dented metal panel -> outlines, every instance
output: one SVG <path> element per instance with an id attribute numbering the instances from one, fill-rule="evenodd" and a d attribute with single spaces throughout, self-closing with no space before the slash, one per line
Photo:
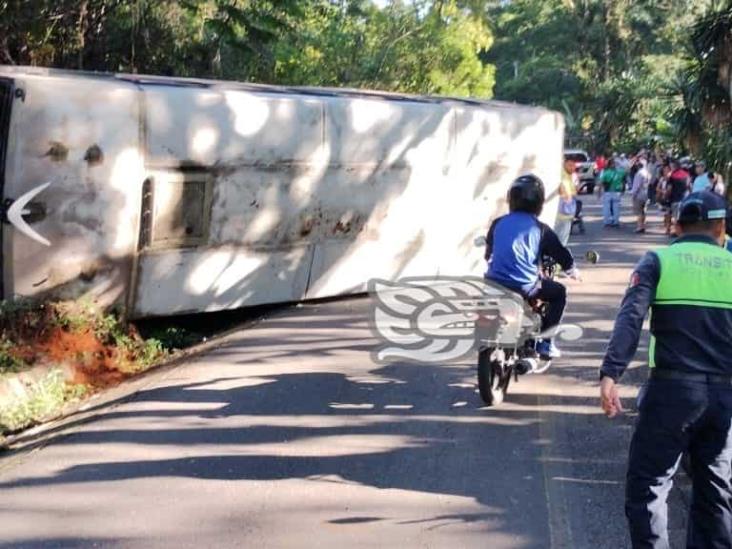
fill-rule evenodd
<path id="1" fill-rule="evenodd" d="M 561 116 L 545 110 L 487 102 L 436 101 L 351 92 L 270 89 L 211 82 L 182 87 L 180 80 L 95 77 L 10 69 L 6 71 L 27 95 L 11 122 L 6 196 L 14 197 L 51 177 L 53 183 L 39 195 L 48 208 L 46 217 L 33 225 L 53 243 L 47 250 L 14 230 L 3 241 L 12 262 L 5 261 L 5 281 L 17 295 L 34 295 L 45 291 L 68 296 L 89 295 L 105 303 L 127 303 L 132 316 L 163 315 L 329 296 L 363 290 L 369 277 L 392 279 L 406 275 L 479 274 L 483 268 L 482 252 L 471 243 L 504 210 L 506 187 L 518 174 L 533 171 L 543 178 L 554 201 L 560 173 L 563 127 Z M 551 203 L 545 209 L 547 223 L 557 208 Z"/>
<path id="2" fill-rule="evenodd" d="M 473 246 L 474 237 L 485 232 L 490 221 L 506 211 L 505 195 L 508 185 L 518 174 L 533 171 L 549 183 L 550 191 L 558 177 L 558 158 L 561 153 L 561 141 L 545 139 L 562 132 L 560 122 L 553 114 L 540 111 L 527 111 L 519 120 L 515 111 L 482 112 L 476 109 L 457 109 L 453 113 L 455 125 L 444 164 L 423 159 L 410 165 L 402 174 L 408 183 L 402 192 L 393 194 L 367 226 L 374 229 L 355 235 L 352 245 L 326 240 L 317 244 L 307 297 L 313 298 L 347 292 L 363 291 L 368 278 L 440 274 L 445 275 L 480 274 L 484 268 L 483 251 Z M 545 221 L 553 223 L 552 214 L 556 209 L 551 200 L 546 209 Z M 375 187 L 380 187 L 376 174 Z"/>
<path id="3" fill-rule="evenodd" d="M 3 268 L 6 296 L 28 296 L 48 294 L 60 298 L 86 297 L 107 304 L 123 301 L 130 279 L 139 213 L 140 188 L 144 179 L 144 164 L 139 145 L 140 125 L 139 94 L 134 86 L 127 83 L 80 78 L 11 73 L 16 90 L 10 123 L 4 194 L 5 198 L 14 199 L 46 182 L 51 184 L 34 199 L 44 207 L 45 215 L 31 227 L 51 243 L 48 247 L 14 230 L 4 230 L 3 241 L 4 260 Z"/>
<path id="4" fill-rule="evenodd" d="M 150 157 L 156 163 L 208 169 L 214 178 L 208 246 L 239 250 L 243 256 L 278 255 L 298 249 L 299 260 L 283 271 L 280 263 L 242 270 L 239 304 L 323 297 L 364 290 L 370 277 L 393 279 L 398 276 L 481 273 L 483 266 L 482 252 L 473 246 L 475 236 L 484 232 L 491 219 L 505 210 L 505 192 L 510 181 L 520 173 L 533 170 L 546 180 L 551 193 L 559 179 L 562 132 L 561 118 L 553 113 L 538 109 L 386 101 L 382 98 L 300 97 L 274 97 L 264 94 L 240 93 L 234 102 L 221 90 L 167 89 L 156 86 L 152 91 L 156 114 L 149 113 Z M 172 308 L 202 308 L 201 295 L 213 294 L 217 272 L 187 269 L 185 288 L 175 295 L 165 292 L 144 293 L 153 269 L 160 269 L 160 255 L 142 256 L 140 261 L 142 277 L 136 308 L 145 314 L 159 314 Z M 181 112 L 184 96 L 190 109 L 186 116 L 164 117 L 166 135 L 187 136 L 161 149 L 158 113 Z M 292 283 L 278 298 L 273 293 L 274 275 L 291 280 L 308 280 L 307 286 Z M 186 251 L 186 266 L 205 260 L 208 249 Z M 205 300 L 209 309 L 228 305 Z M 252 118 L 244 133 L 239 121 Z M 191 125 L 191 120 L 204 121 L 202 126 Z"/>

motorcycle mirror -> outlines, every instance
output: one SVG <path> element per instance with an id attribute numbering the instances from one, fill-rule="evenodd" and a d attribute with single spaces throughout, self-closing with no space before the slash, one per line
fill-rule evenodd
<path id="1" fill-rule="evenodd" d="M 485 247 L 485 246 L 487 242 L 485 236 L 480 236 L 476 237 L 473 242 L 476 247 Z"/>
<path id="2" fill-rule="evenodd" d="M 593 264 L 597 264 L 600 260 L 600 256 L 598 252 L 594 250 L 590 250 L 586 252 L 585 257 L 586 261 Z"/>

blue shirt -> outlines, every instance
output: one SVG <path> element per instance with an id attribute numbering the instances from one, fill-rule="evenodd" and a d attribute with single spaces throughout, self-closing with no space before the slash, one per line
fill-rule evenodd
<path id="1" fill-rule="evenodd" d="M 536 285 L 539 279 L 539 263 L 542 256 L 547 255 L 552 257 L 566 270 L 572 269 L 574 263 L 571 253 L 560 242 L 556 234 L 547 226 L 539 221 L 534 215 L 524 212 L 513 212 L 494 221 L 490 228 L 486 241 L 486 252 L 485 256 L 489 263 L 485 277 L 515 291 L 527 293 Z"/>
<path id="2" fill-rule="evenodd" d="M 709 179 L 707 174 L 703 173 L 695 178 L 693 184 L 692 188 L 692 192 L 698 192 L 708 190 L 711 185 L 711 181 Z"/>

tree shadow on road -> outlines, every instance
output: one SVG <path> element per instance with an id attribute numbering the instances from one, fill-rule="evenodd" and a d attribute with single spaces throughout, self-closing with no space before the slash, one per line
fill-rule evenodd
<path id="1" fill-rule="evenodd" d="M 441 514 L 404 523 L 433 522 L 432 527 L 460 522 L 484 524 L 486 531 L 509 533 L 527 540 L 529 546 L 542 546 L 549 538 L 546 499 L 535 490 L 546 483 L 566 483 L 568 479 L 595 481 L 606 499 L 610 490 L 617 501 L 622 501 L 622 459 L 579 461 L 547 451 L 543 422 L 553 422 L 564 413 L 553 409 L 537 416 L 538 396 L 516 392 L 505 408 L 483 409 L 472 382 L 473 370 L 460 365 L 399 364 L 379 367 L 360 374 L 310 371 L 250 377 L 246 363 L 238 366 L 241 375 L 183 383 L 171 383 L 139 392 L 133 399 L 101 414 L 47 450 L 73 446 L 80 462 L 51 474 L 27 475 L 0 483 L 10 498 L 13 490 L 173 477 L 227 481 L 269 481 L 299 479 L 316 483 L 358 484 L 367 487 L 464 497 L 493 510 L 489 513 Z M 594 405 L 594 399 L 561 396 L 557 402 L 570 408 Z M 103 460 L 104 449 L 120 445 L 130 450 L 123 460 Z M 353 521 L 367 521 L 359 514 L 324 517 L 329 523 L 345 527 Z M 547 463 L 563 462 L 561 480 L 547 477 Z M 388 514 L 390 493 L 384 492 L 384 512 L 373 521 L 397 520 Z M 147 453 L 145 448 L 155 448 L 154 457 L 129 459 Z"/>
<path id="2" fill-rule="evenodd" d="M 22 491 L 39 490 L 45 497 L 71 486 L 151 480 L 153 485 L 168 486 L 171 480 L 241 482 L 243 490 L 252 490 L 263 481 L 301 481 L 313 484 L 308 499 L 299 503 L 303 508 L 330 509 L 320 501 L 324 491 L 355 485 L 367 490 L 378 490 L 384 506 L 376 513 L 353 508 L 349 511 L 314 511 L 322 524 L 343 529 L 362 524 L 428 525 L 438 530 L 454 524 L 478 526 L 483 532 L 504 533 L 523 547 L 548 547 L 558 515 L 560 527 L 572 532 L 574 547 L 614 548 L 627 545 L 622 514 L 625 461 L 633 414 L 611 423 L 598 413 L 596 392 L 598 364 L 610 333 L 603 322 L 616 310 L 617 303 L 608 304 L 607 295 L 581 295 L 576 304 L 578 322 L 586 325 L 584 340 L 567 347 L 569 358 L 549 370 L 554 384 L 540 390 L 532 379 L 512 385 L 505 405 L 497 408 L 483 408 L 475 386 L 473 365 L 396 363 L 379 366 L 362 359 L 377 345 L 365 326 L 365 304 L 347 309 L 341 304 L 307 307 L 267 321 L 265 328 L 228 337 L 218 349 L 196 358 L 152 387 L 97 409 L 95 416 L 73 420 L 59 429 L 57 441 L 43 452 L 45 462 L 72 450 L 74 459 L 50 471 L 32 463 L 3 475 L 0 485 L 9 500 Z M 464 499 L 474 505 L 466 512 L 415 512 L 412 519 L 396 515 L 391 506 L 396 492 Z M 625 263 L 620 237 L 607 239 L 605 258 Z M 641 382 L 646 369 L 634 367 L 623 381 L 633 384 Z M 593 227 L 576 244 L 577 249 L 594 245 Z M 38 537 L 29 545 L 54 544 L 56 539 Z M 610 290 L 626 282 L 610 280 Z M 70 505 L 60 497 L 55 506 Z M 573 322 L 571 303 L 567 320 Z"/>

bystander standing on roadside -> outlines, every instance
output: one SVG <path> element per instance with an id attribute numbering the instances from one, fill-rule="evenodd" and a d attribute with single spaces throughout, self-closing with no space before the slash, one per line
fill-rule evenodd
<path id="1" fill-rule="evenodd" d="M 700 192 L 706 190 L 710 190 L 711 183 L 706 171 L 706 166 L 704 162 L 700 161 L 695 164 L 694 169 L 695 175 L 692 186 L 691 191 L 694 192 Z"/>
<path id="2" fill-rule="evenodd" d="M 572 222 L 575 216 L 577 209 L 576 197 L 578 182 L 574 161 L 565 158 L 559 190 L 559 210 L 557 214 L 555 225 L 555 232 L 562 245 L 566 247 L 570 238 Z"/>
<path id="3" fill-rule="evenodd" d="M 621 153 L 619 156 L 615 157 L 615 167 L 622 171 L 624 175 L 624 185 L 620 192 L 623 192 L 630 187 L 630 171 L 632 166 L 630 161 L 625 153 Z"/>
<path id="4" fill-rule="evenodd" d="M 605 227 L 619 227 L 621 195 L 624 189 L 625 181 L 625 172 L 616 166 L 615 158 L 610 158 L 600 177 L 598 191 L 602 199 L 603 217 L 603 222 Z"/>
<path id="5" fill-rule="evenodd" d="M 651 180 L 651 175 L 648 169 L 646 159 L 642 157 L 637 160 L 638 168 L 633 177 L 633 181 L 630 194 L 632 199 L 633 210 L 637 217 L 637 222 L 636 233 L 645 233 L 646 229 L 646 206 L 648 199 L 648 190 Z"/>
<path id="6" fill-rule="evenodd" d="M 657 198 L 657 189 L 660 173 L 660 164 L 656 155 L 652 154 L 649 159 L 647 167 L 651 177 L 651 180 L 648 189 L 649 206 L 652 206 L 656 204 Z"/>
<path id="7" fill-rule="evenodd" d="M 595 160 L 595 175 L 599 177 L 604 169 L 606 168 L 607 164 L 607 158 L 604 153 L 600 153 Z"/>
<path id="8" fill-rule="evenodd" d="M 666 234 L 672 236 L 676 236 L 675 229 L 675 225 L 678 219 L 679 206 L 684 197 L 688 194 L 690 185 L 690 176 L 688 172 L 681 167 L 678 161 L 673 160 L 670 164 L 671 172 L 668 179 L 667 188 L 668 200 L 670 205 L 671 223 L 666 230 Z"/>
<path id="9" fill-rule="evenodd" d="M 727 189 L 723 178 L 720 173 L 714 172 L 710 172 L 710 190 L 721 196 L 726 197 Z"/>
<path id="10" fill-rule="evenodd" d="M 671 211 L 669 197 L 669 190 L 668 181 L 670 177 L 671 169 L 667 161 L 661 166 L 659 178 L 656 191 L 657 199 L 660 209 L 663 213 L 663 220 L 665 232 L 666 234 L 670 234 L 671 228 Z"/>

